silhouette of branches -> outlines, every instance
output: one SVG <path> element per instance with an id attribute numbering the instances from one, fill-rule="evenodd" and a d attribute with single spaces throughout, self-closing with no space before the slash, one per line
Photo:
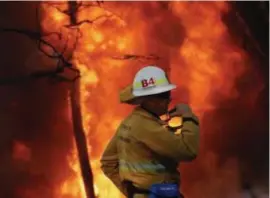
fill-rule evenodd
<path id="1" fill-rule="evenodd" d="M 66 3 L 58 2 L 60 3 L 52 2 L 41 2 L 46 5 L 51 6 L 59 11 L 69 17 L 70 24 L 65 24 L 60 28 L 60 32 L 43 32 L 40 21 L 40 13 L 39 4 L 36 10 L 37 30 L 33 31 L 33 30 L 0 27 L 0 33 L 15 33 L 23 35 L 36 42 L 39 51 L 49 58 L 56 60 L 57 64 L 55 69 L 51 71 L 38 71 L 30 74 L 26 76 L 10 77 L 11 78 L 0 79 L 0 85 L 4 85 L 11 84 L 32 79 L 44 77 L 60 77 L 56 75 L 65 71 L 65 69 L 72 70 L 70 71 L 75 72 L 76 76 L 74 79 L 65 79 L 67 81 L 73 81 L 80 77 L 80 73 L 78 69 L 74 68 L 71 62 L 73 52 L 75 51 L 79 40 L 82 36 L 82 33 L 80 29 L 81 25 L 86 23 L 90 25 L 100 20 L 104 19 L 108 19 L 111 17 L 116 17 L 122 20 L 119 16 L 115 15 L 111 12 L 104 9 L 104 14 L 103 14 L 92 19 L 84 19 L 80 21 L 77 20 L 77 16 L 78 12 L 84 9 L 91 7 L 100 7 L 105 3 L 102 1 L 84 2 L 81 1 L 77 2 L 70 2 Z M 64 42 L 63 48 L 59 50 L 55 45 L 48 41 L 47 37 L 55 36 L 59 41 L 63 41 L 64 37 L 63 35 L 62 28 L 67 28 L 70 32 L 75 30 L 75 34 L 74 43 L 72 49 L 68 47 L 69 41 L 69 34 Z M 161 58 L 152 54 L 148 55 L 144 55 L 124 54 L 125 55 L 112 57 L 113 59 L 118 60 L 137 60 L 141 61 L 146 60 L 157 60 Z M 63 5 L 67 5 L 67 8 L 63 9 L 59 8 Z M 66 51 L 70 51 L 70 56 L 66 55 Z M 64 80 L 64 76 L 60 79 Z"/>
<path id="2" fill-rule="evenodd" d="M 68 38 L 65 40 L 64 45 L 62 50 L 58 50 L 53 44 L 46 40 L 47 37 L 55 35 L 59 40 L 63 40 L 63 36 L 62 32 L 56 32 L 42 33 L 39 17 L 39 10 L 37 7 L 36 11 L 37 23 L 38 26 L 36 31 L 23 29 L 0 27 L 0 33 L 14 33 L 23 35 L 37 43 L 38 50 L 48 57 L 57 61 L 57 64 L 55 69 L 44 71 L 36 71 L 30 74 L 22 76 L 9 77 L 0 79 L 0 85 L 16 84 L 17 83 L 24 82 L 29 80 L 41 78 L 46 77 L 53 77 L 60 80 L 69 81 L 73 81 L 80 77 L 80 73 L 78 69 L 72 67 L 72 63 L 70 61 L 72 57 L 65 57 L 64 55 L 67 50 L 68 46 Z M 70 70 L 75 73 L 75 77 L 72 79 L 68 79 L 62 76 L 58 76 L 58 74 L 63 73 L 65 69 Z M 80 35 L 79 31 L 77 30 L 74 44 L 73 48 L 75 49 Z"/>
<path id="3" fill-rule="evenodd" d="M 161 57 L 151 54 L 147 56 L 148 55 L 137 55 L 131 54 L 127 54 L 122 56 L 116 56 L 111 58 L 118 60 L 159 60 L 160 58 Z"/>
<path id="4" fill-rule="evenodd" d="M 101 1 L 95 1 L 91 2 L 82 2 L 70 3 L 71 6 L 69 6 L 65 9 L 61 9 L 59 6 L 64 4 L 59 3 L 49 2 L 47 2 L 43 3 L 54 8 L 58 11 L 67 16 L 70 17 L 71 21 L 72 22 L 68 24 L 64 24 L 63 27 L 70 28 L 77 28 L 83 24 L 90 24 L 90 25 L 102 19 L 107 19 L 117 15 L 112 14 L 112 13 L 105 10 L 106 13 L 102 15 L 96 17 L 92 19 L 84 19 L 80 21 L 74 19 L 77 17 L 75 15 L 81 11 L 86 8 L 94 7 L 98 7 L 101 8 L 101 5 L 105 2 Z"/>
<path id="5" fill-rule="evenodd" d="M 69 62 L 63 55 L 65 48 L 60 52 L 56 49 L 56 47 L 44 39 L 43 40 L 44 34 L 43 36 L 40 32 L 32 31 L 24 29 L 6 28 L 0 27 L 0 32 L 9 33 L 17 33 L 23 35 L 36 42 L 39 50 L 43 53 L 50 58 L 57 60 L 57 65 L 55 69 L 54 70 L 42 71 L 37 71 L 25 76 L 9 77 L 8 78 L 0 79 L 0 85 L 4 85 L 18 83 L 24 81 L 45 77 L 51 77 L 55 76 L 59 73 L 65 72 L 64 71 L 64 69 L 68 69 L 76 73 L 76 77 L 73 79 L 66 79 L 66 81 L 72 81 L 78 78 L 80 74 L 79 70 L 76 69 L 72 67 L 72 63 Z M 49 48 L 52 53 L 48 53 L 42 46 L 45 46 Z M 53 33 L 48 34 L 44 36 L 54 35 L 52 34 L 60 35 L 57 33 Z"/>

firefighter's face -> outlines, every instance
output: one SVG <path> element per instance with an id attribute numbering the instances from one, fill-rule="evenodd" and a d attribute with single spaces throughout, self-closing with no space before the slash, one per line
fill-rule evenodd
<path id="1" fill-rule="evenodd" d="M 168 99 L 162 98 L 156 98 L 155 100 L 154 98 L 154 102 L 153 100 L 156 110 L 156 114 L 160 116 L 167 113 L 168 109 L 171 99 L 169 97 Z"/>
<path id="2" fill-rule="evenodd" d="M 168 92 L 166 93 L 161 95 L 155 96 L 155 95 L 148 97 L 146 101 L 145 102 L 145 106 L 150 110 L 159 116 L 166 114 L 168 110 L 169 105 L 171 101 L 170 92 Z"/>

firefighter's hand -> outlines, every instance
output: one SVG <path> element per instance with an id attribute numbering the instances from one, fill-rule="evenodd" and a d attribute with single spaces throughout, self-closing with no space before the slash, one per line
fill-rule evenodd
<path id="1" fill-rule="evenodd" d="M 190 107 L 188 106 L 190 105 L 184 104 L 179 104 L 175 106 L 176 111 L 175 111 L 170 114 L 170 117 L 175 117 L 182 116 L 184 114 L 188 113 L 192 113 L 192 111 Z"/>

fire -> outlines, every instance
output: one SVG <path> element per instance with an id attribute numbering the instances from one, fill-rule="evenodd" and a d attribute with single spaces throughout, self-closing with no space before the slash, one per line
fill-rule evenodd
<path id="1" fill-rule="evenodd" d="M 227 38 L 229 37 L 225 24 L 222 22 L 220 14 L 228 10 L 227 4 L 223 2 L 207 3 L 199 3 L 195 6 L 189 6 L 192 4 L 184 4 L 180 2 L 176 2 L 176 6 L 173 6 L 173 12 L 180 17 L 185 28 L 187 36 L 182 46 L 179 50 L 179 54 L 183 59 L 184 65 L 187 65 L 187 68 L 189 79 L 185 82 L 190 94 L 190 102 L 194 107 L 212 106 L 211 97 L 216 97 L 210 94 L 217 90 L 223 95 L 228 98 L 233 97 L 237 94 L 234 90 L 234 82 L 237 77 L 241 75 L 244 70 L 243 59 L 243 55 L 242 51 L 233 46 Z M 178 68 L 174 67 L 172 73 L 176 75 Z"/>
<path id="2" fill-rule="evenodd" d="M 93 41 L 97 43 L 101 43 L 102 42 L 104 38 L 102 34 L 100 32 L 94 31 L 93 34 L 91 34 Z"/>
<path id="3" fill-rule="evenodd" d="M 99 158 L 107 143 L 120 122 L 129 111 L 120 106 L 118 100 L 118 91 L 124 86 L 131 82 L 132 77 L 138 68 L 147 64 L 159 64 L 160 62 L 151 60 L 141 61 L 134 61 L 116 60 L 112 58 L 126 54 L 151 54 L 155 52 L 164 60 L 163 67 L 170 67 L 170 73 L 173 82 L 188 90 L 190 104 L 195 108 L 202 108 L 196 112 L 202 117 L 205 111 L 204 107 L 215 108 L 213 101 L 216 92 L 227 98 L 234 97 L 238 94 L 234 88 L 235 79 L 244 72 L 244 54 L 230 41 L 227 29 L 221 18 L 222 13 L 230 11 L 226 2 L 169 2 L 170 15 L 162 7 L 160 3 L 154 2 L 143 3 L 133 2 L 131 6 L 123 2 L 105 2 L 106 7 L 90 6 L 77 13 L 78 21 L 98 19 L 92 23 L 85 23 L 78 26 L 82 34 L 78 42 L 76 49 L 73 53 L 73 62 L 81 72 L 81 102 L 84 129 L 87 136 L 95 182 L 95 188 L 99 198 L 118 198 L 122 195 L 102 173 L 100 169 Z M 70 157 L 70 166 L 74 174 L 68 177 L 59 187 L 59 197 L 80 198 L 85 198 L 78 162 L 74 146 L 74 152 Z M 61 26 L 69 24 L 67 17 L 57 9 L 52 9 L 47 2 L 43 5 L 44 13 L 42 24 L 45 31 L 58 31 Z M 170 18 L 176 17 L 176 25 L 184 28 L 184 38 L 177 34 L 175 39 L 184 41 L 171 47 L 169 40 L 173 32 L 168 28 L 173 28 L 170 24 Z M 164 16 L 169 15 L 166 19 L 159 18 L 159 11 Z M 176 91 L 175 99 L 182 94 Z M 151 19 L 145 14 L 151 11 Z M 159 24 L 152 27 L 152 23 Z M 152 36 L 155 34 L 160 36 Z"/>

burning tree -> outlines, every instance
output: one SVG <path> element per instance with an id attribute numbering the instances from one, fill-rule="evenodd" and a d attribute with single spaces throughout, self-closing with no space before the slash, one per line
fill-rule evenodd
<path id="1" fill-rule="evenodd" d="M 2 32 L 14 32 L 26 35 L 37 42 L 40 51 L 47 56 L 55 61 L 57 67 L 52 70 L 45 68 L 41 71 L 36 72 L 20 77 L 0 79 L 0 83 L 7 84 L 48 76 L 55 82 L 68 82 L 71 100 L 67 102 L 73 107 L 72 115 L 75 135 L 79 156 L 74 152 L 67 152 L 68 166 L 74 172 L 66 174 L 60 181 L 50 183 L 52 193 L 46 197 L 63 197 L 73 198 L 78 197 L 93 196 L 93 188 L 87 153 L 87 146 L 89 151 L 94 175 L 94 182 L 101 198 L 114 198 L 122 196 L 101 173 L 99 169 L 99 156 L 121 120 L 130 111 L 129 107 L 120 107 L 117 100 L 117 91 L 130 82 L 135 72 L 142 66 L 148 64 L 156 64 L 161 66 L 170 73 L 173 82 L 180 85 L 180 89 L 173 95 L 174 99 L 173 104 L 177 101 L 189 102 L 201 117 L 203 130 L 201 155 L 197 161 L 188 166 L 197 170 L 200 174 L 184 166 L 182 173 L 184 178 L 183 189 L 186 194 L 192 197 L 199 197 L 202 192 L 209 197 L 225 197 L 234 197 L 242 189 L 239 185 L 243 182 L 238 171 L 244 167 L 250 171 L 250 167 L 240 163 L 242 155 L 237 156 L 229 152 L 223 141 L 228 141 L 226 145 L 230 145 L 231 139 L 238 139 L 244 135 L 245 127 L 238 123 L 242 127 L 235 136 L 233 126 L 227 132 L 220 133 L 220 126 L 226 124 L 225 120 L 237 114 L 232 110 L 239 106 L 242 112 L 256 111 L 257 96 L 264 87 L 260 74 L 253 64 L 250 53 L 264 61 L 265 53 L 256 39 L 250 40 L 253 36 L 238 10 L 237 5 L 220 2 L 203 3 L 197 2 L 105 2 L 41 2 L 37 11 L 37 15 L 39 27 L 37 31 L 2 27 Z M 23 154 L 25 160 L 29 159 L 29 149 L 23 144 L 16 142 L 14 147 L 16 151 L 14 155 L 16 159 Z M 20 191 L 20 197 L 35 197 L 39 193 L 32 188 L 30 192 Z M 253 81 L 253 85 L 247 85 L 248 93 L 239 84 L 239 79 L 247 83 L 246 76 Z M 238 117 L 233 118 L 241 123 L 249 122 L 251 117 L 240 119 Z M 226 20 L 238 27 L 242 30 L 225 25 Z M 80 170 L 82 174 L 86 188 L 82 185 Z M 233 34 L 241 36 L 233 41 Z M 74 147 L 69 146 L 70 151 L 75 151 Z M 242 99 L 241 94 L 247 96 Z M 208 188 L 210 182 L 212 189 Z M 83 135 L 85 130 L 86 140 Z M 260 130 L 260 135 L 265 134 Z M 207 187 L 204 180 L 208 181 Z"/>

